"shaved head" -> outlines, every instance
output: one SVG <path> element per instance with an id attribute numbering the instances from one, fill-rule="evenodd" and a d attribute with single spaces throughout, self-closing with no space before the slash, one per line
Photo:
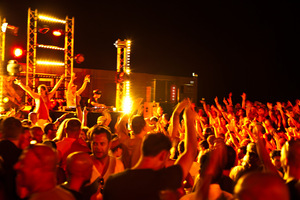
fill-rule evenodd
<path id="1" fill-rule="evenodd" d="M 278 200 L 289 200 L 289 191 L 283 180 L 279 177 L 279 175 L 269 173 L 255 172 L 253 173 L 249 173 L 241 177 L 238 181 L 235 187 L 234 192 L 236 197 L 241 200 L 263 200 L 267 199 Z"/>
<path id="2" fill-rule="evenodd" d="M 92 172 L 93 162 L 89 154 L 84 152 L 74 152 L 67 157 L 66 165 L 67 165 L 66 169 L 69 176 L 74 176 L 81 177 L 87 180 L 89 180 Z"/>

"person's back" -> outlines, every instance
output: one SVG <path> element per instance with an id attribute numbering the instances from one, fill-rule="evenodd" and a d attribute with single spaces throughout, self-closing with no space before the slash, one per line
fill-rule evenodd
<path id="1" fill-rule="evenodd" d="M 63 138 L 63 140 L 57 142 L 57 149 L 59 153 L 61 162 L 61 166 L 65 171 L 66 163 L 66 159 L 68 155 L 72 153 L 77 151 L 90 152 L 90 150 L 87 145 L 83 144 L 79 141 L 79 135 L 81 131 L 81 122 L 76 118 L 70 118 L 66 123 L 66 129 L 65 127 L 66 134 L 66 138 Z"/>
<path id="2" fill-rule="evenodd" d="M 141 150 L 142 140 L 144 136 L 147 132 L 147 127 L 146 122 L 142 116 L 137 115 L 133 117 L 131 125 L 133 133 L 132 137 L 127 139 L 122 143 L 126 146 L 124 146 L 124 152 L 122 158 L 125 168 L 130 168 L 134 166 L 138 161 L 140 157 L 141 153 Z"/>
<path id="3" fill-rule="evenodd" d="M 63 187 L 62 188 L 67 190 L 72 193 L 75 198 L 79 200 L 80 199 L 88 199 L 98 190 L 94 190 L 94 191 L 87 194 L 87 193 L 82 191 L 83 187 L 84 189 L 85 184 L 89 183 L 92 174 L 93 166 L 93 162 L 89 154 L 84 152 L 75 152 L 70 154 L 67 158 L 67 164 L 66 168 L 67 176 L 67 181 L 59 186 Z"/>
<path id="4" fill-rule="evenodd" d="M 175 190 L 181 186 L 182 175 L 182 171 L 179 165 L 173 165 L 173 166 L 156 170 L 150 168 L 138 169 L 128 169 L 123 172 L 110 176 L 105 184 L 104 189 L 104 199 L 120 199 L 124 198 L 129 199 L 158 199 L 159 191 L 170 189 Z M 155 144 L 160 146 L 166 149 L 171 148 L 171 143 L 165 135 L 161 133 L 153 134 L 148 134 L 145 139 L 143 145 L 148 142 L 149 149 Z M 157 164 L 163 162 L 158 160 Z"/>
<path id="5" fill-rule="evenodd" d="M 27 196 L 29 200 L 41 200 L 39 199 L 48 200 L 53 200 L 51 199 L 60 200 L 75 200 L 71 193 L 57 186 L 56 171 L 57 173 L 57 160 L 58 162 L 57 154 L 52 148 L 46 145 L 42 144 L 36 144 L 30 146 L 24 150 L 19 160 L 14 167 L 17 171 L 17 187 L 20 188 L 25 189 Z"/>
<path id="6" fill-rule="evenodd" d="M 167 136 L 162 133 L 157 133 L 147 134 L 143 139 L 141 155 L 139 161 L 133 168 L 125 170 L 126 171 L 117 174 L 111 175 L 105 183 L 104 188 L 103 196 L 105 200 L 114 199 L 124 199 L 124 198 L 133 200 L 136 199 L 160 199 L 160 192 L 167 190 L 176 191 L 181 185 L 188 173 L 196 156 L 197 152 L 196 130 L 194 125 L 196 114 L 192 109 L 189 100 L 185 100 L 179 104 L 179 113 L 185 108 L 184 116 L 186 125 L 185 143 L 186 147 L 185 146 L 186 151 L 176 160 L 175 164 L 169 167 L 165 167 L 165 166 L 170 154 L 171 142 L 168 136 Z"/>
<path id="7" fill-rule="evenodd" d="M 289 193 L 288 189 L 279 175 L 274 174 L 270 173 L 255 172 L 251 172 L 241 177 L 237 183 L 234 190 L 234 194 L 237 199 L 244 200 L 268 200 L 266 199 L 275 200 L 289 200 Z"/>
<path id="8" fill-rule="evenodd" d="M 300 181 L 300 140 L 298 139 L 296 140 L 292 140 L 288 142 L 283 146 L 281 153 L 281 162 L 285 173 L 284 176 L 285 181 L 286 179 L 286 184 L 288 187 L 290 191 L 291 198 L 292 200 L 296 199 L 295 200 L 300 198 L 300 193 L 297 188 L 296 185 L 298 184 L 296 183 Z"/>
<path id="9" fill-rule="evenodd" d="M 4 187 L 0 189 L 0 193 L 3 188 L 4 199 L 19 199 L 16 192 L 15 181 L 16 173 L 12 166 L 17 162 L 20 155 L 22 151 L 19 147 L 19 138 L 22 132 L 22 126 L 21 121 L 13 117 L 8 117 L 2 121 L 1 125 L 2 131 L 2 136 L 3 140 L 0 141 L 0 158 L 2 161 L 2 173 L 0 178 L 1 184 Z"/>

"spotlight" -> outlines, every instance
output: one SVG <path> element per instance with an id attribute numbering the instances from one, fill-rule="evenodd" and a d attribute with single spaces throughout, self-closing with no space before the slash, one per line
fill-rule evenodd
<path id="1" fill-rule="evenodd" d="M 78 54 L 74 57 L 76 62 L 76 63 L 80 64 L 80 63 L 84 62 L 85 59 L 83 54 Z"/>
<path id="2" fill-rule="evenodd" d="M 9 74 L 10 75 L 15 76 L 13 75 L 17 74 L 22 71 L 22 68 L 20 64 L 17 64 L 19 63 L 15 60 L 9 60 L 7 66 L 7 71 Z"/>
<path id="3" fill-rule="evenodd" d="M 3 103 L 5 103 L 9 102 L 9 98 L 8 97 L 4 97 L 3 99 Z"/>
<path id="4" fill-rule="evenodd" d="M 13 54 L 15 58 L 19 58 L 24 54 L 24 50 L 20 48 L 17 47 L 13 49 Z"/>
<path id="5" fill-rule="evenodd" d="M 18 33 L 19 27 L 14 26 L 10 25 L 9 24 L 5 22 L 5 23 L 2 24 L 1 29 L 2 32 L 7 32 L 5 31 L 10 30 L 13 35 L 18 36 Z"/>
<path id="6" fill-rule="evenodd" d="M 43 28 L 39 28 L 38 31 L 39 33 L 44 34 L 48 33 L 50 29 L 48 26 L 44 26 Z"/>
<path id="7" fill-rule="evenodd" d="M 53 30 L 52 33 L 54 36 L 58 37 L 62 35 L 63 33 L 64 32 L 60 29 L 56 30 Z"/>

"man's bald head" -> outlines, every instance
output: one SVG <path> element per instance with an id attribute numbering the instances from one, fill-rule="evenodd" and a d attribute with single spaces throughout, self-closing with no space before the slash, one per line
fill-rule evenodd
<path id="1" fill-rule="evenodd" d="M 69 177 L 72 176 L 81 177 L 87 180 L 89 180 L 92 172 L 93 162 L 89 154 L 84 152 L 73 152 L 75 153 L 71 153 L 67 158 L 66 165 L 67 172 Z"/>
<path id="2" fill-rule="evenodd" d="M 56 171 L 58 162 L 58 158 L 57 153 L 50 147 L 44 144 L 39 143 L 39 144 L 30 145 L 29 147 L 25 149 L 20 157 L 18 162 L 14 166 L 15 170 L 17 171 L 17 175 L 16 179 L 17 185 L 27 188 L 30 194 L 33 193 L 43 191 L 50 188 L 55 187 L 56 183 Z"/>
<path id="3" fill-rule="evenodd" d="M 241 177 L 238 181 L 235 187 L 234 192 L 235 195 L 238 199 L 243 200 L 263 200 L 267 199 L 278 200 L 289 200 L 289 191 L 283 180 L 277 175 L 276 174 L 257 172 L 253 172 L 255 173 L 249 173 Z"/>
<path id="4" fill-rule="evenodd" d="M 50 147 L 44 144 L 34 144 L 36 145 L 32 145 L 26 150 L 27 152 L 27 154 L 33 154 L 37 159 L 37 161 L 42 167 L 45 171 L 51 171 L 55 172 L 58 162 L 58 157 L 56 152 Z"/>

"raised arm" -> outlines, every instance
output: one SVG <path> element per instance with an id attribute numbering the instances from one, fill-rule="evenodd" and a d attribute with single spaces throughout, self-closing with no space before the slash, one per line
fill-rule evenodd
<path id="1" fill-rule="evenodd" d="M 109 126 L 109 125 L 112 120 L 111 116 L 108 110 L 106 108 L 103 112 L 103 114 L 106 119 L 106 120 L 104 124 L 105 126 Z"/>
<path id="2" fill-rule="evenodd" d="M 18 85 L 27 93 L 33 98 L 35 99 L 39 98 L 39 95 L 33 91 L 31 89 L 29 86 L 25 86 L 20 80 L 16 79 L 15 79 L 14 83 L 17 85 Z"/>
<path id="3" fill-rule="evenodd" d="M 48 95 L 50 100 L 51 99 L 61 84 L 65 77 L 65 75 L 63 74 L 60 79 L 49 93 Z"/>
<path id="4" fill-rule="evenodd" d="M 271 162 L 269 153 L 268 153 L 263 141 L 262 136 L 263 134 L 259 131 L 260 129 L 256 127 L 253 130 L 253 134 L 257 141 L 256 144 L 257 151 L 259 156 L 263 163 L 267 172 L 269 172 L 273 173 L 278 174 L 276 167 Z"/>
<path id="5" fill-rule="evenodd" d="M 242 99 L 242 108 L 245 109 L 246 109 L 246 93 L 244 93 L 241 95 Z"/>
<path id="6" fill-rule="evenodd" d="M 169 127 L 171 138 L 172 139 L 178 138 L 180 137 L 179 133 L 180 123 L 180 115 L 181 113 L 184 109 L 190 102 L 190 100 L 188 99 L 184 99 L 182 102 L 178 103 L 173 112 L 171 118 L 170 122 L 171 122 Z"/>
<path id="7" fill-rule="evenodd" d="M 212 178 L 217 175 L 217 171 L 222 167 L 224 159 L 227 153 L 226 152 L 227 150 L 225 144 L 221 141 L 217 141 L 214 148 L 210 153 L 209 159 L 207 160 L 207 164 L 203 173 L 199 179 L 198 178 L 198 183 L 196 188 L 195 195 L 191 196 L 191 200 L 204 200 L 208 199 L 209 187 L 212 182 Z"/>
<path id="8" fill-rule="evenodd" d="M 287 118 L 283 110 L 282 105 L 280 102 L 277 102 L 276 106 L 279 111 L 281 115 L 282 120 L 282 124 L 284 128 L 287 128 Z"/>
<path id="9" fill-rule="evenodd" d="M 81 108 L 80 102 L 81 98 L 81 96 L 77 95 L 76 96 L 76 114 L 78 119 L 82 122 L 83 120 L 83 112 Z"/>
<path id="10" fill-rule="evenodd" d="M 183 115 L 185 123 L 186 128 L 185 131 L 185 140 L 184 145 L 185 143 L 185 149 L 184 153 L 179 156 L 175 163 L 181 166 L 183 173 L 183 180 L 181 181 L 185 180 L 185 179 L 188 174 L 193 162 L 195 159 L 197 155 L 197 144 L 196 131 L 195 122 L 197 115 L 197 114 L 192 108 L 191 104 L 189 100 L 184 101 L 188 101 L 188 105 L 184 107 L 186 107 Z"/>
<path id="11" fill-rule="evenodd" d="M 72 73 L 70 80 L 67 87 L 67 91 L 71 91 L 71 88 L 75 79 L 76 79 L 75 73 Z"/>
<path id="12" fill-rule="evenodd" d="M 78 95 L 80 95 L 85 89 L 87 85 L 87 84 L 90 80 L 90 75 L 86 75 L 84 79 L 84 81 L 81 87 L 77 92 Z"/>
<path id="13" fill-rule="evenodd" d="M 121 119 L 118 119 L 115 125 L 115 129 L 116 133 L 117 134 L 119 138 L 121 143 L 125 141 L 125 140 L 129 138 L 129 132 L 127 128 L 127 125 L 129 117 L 127 114 L 124 114 L 124 115 L 119 118 Z"/>

